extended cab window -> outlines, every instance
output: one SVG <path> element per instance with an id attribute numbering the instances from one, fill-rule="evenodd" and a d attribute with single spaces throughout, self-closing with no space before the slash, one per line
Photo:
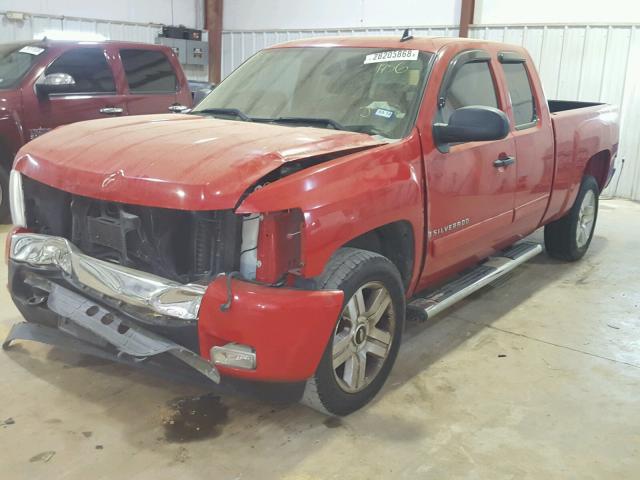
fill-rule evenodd
<path id="1" fill-rule="evenodd" d="M 168 59 L 164 53 L 156 50 L 126 49 L 120 51 L 120 54 L 129 87 L 130 93 L 142 93 L 146 94 L 159 93 L 175 93 L 177 89 L 178 81 L 172 66 Z"/>
<path id="2" fill-rule="evenodd" d="M 46 69 L 45 74 L 64 73 L 71 75 L 75 81 L 75 85 L 70 90 L 71 93 L 116 93 L 116 87 L 111 69 L 107 62 L 104 51 L 100 48 L 78 48 L 64 53 L 59 57 Z"/>
<path id="3" fill-rule="evenodd" d="M 504 63 L 503 67 L 507 83 L 512 105 L 515 123 L 516 127 L 525 127 L 536 122 L 537 117 L 536 115 L 535 102 L 525 64 L 521 63 Z"/>
<path id="4" fill-rule="evenodd" d="M 497 108 L 498 104 L 493 80 L 488 62 L 483 61 L 481 62 L 470 62 L 461 66 L 456 73 L 446 93 L 445 98 L 444 105 L 441 110 L 442 120 L 446 123 L 453 112 L 459 108 L 469 106 L 487 106 Z"/>

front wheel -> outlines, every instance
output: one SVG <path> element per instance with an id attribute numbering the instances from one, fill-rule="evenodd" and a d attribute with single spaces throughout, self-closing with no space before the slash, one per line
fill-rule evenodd
<path id="1" fill-rule="evenodd" d="M 307 382 L 302 402 L 319 411 L 335 415 L 346 415 L 362 407 L 376 395 L 388 376 L 398 352 L 405 318 L 405 303 L 404 292 L 399 272 L 388 259 L 375 253 L 353 248 L 343 248 L 336 253 L 327 266 L 318 283 L 319 288 L 341 290 L 345 293 L 344 305 L 314 376 Z"/>
<path id="2" fill-rule="evenodd" d="M 584 176 L 577 196 L 573 206 L 565 216 L 545 226 L 544 234 L 545 246 L 549 255 L 555 258 L 567 261 L 576 261 L 583 257 L 590 245 L 594 232 L 598 211 L 598 204 L 599 188 L 594 176 Z"/>

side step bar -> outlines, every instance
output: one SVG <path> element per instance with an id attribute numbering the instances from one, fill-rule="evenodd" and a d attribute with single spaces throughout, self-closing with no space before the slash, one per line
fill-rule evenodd
<path id="1" fill-rule="evenodd" d="M 436 315 L 461 300 L 513 270 L 518 266 L 542 252 L 542 245 L 531 242 L 522 242 L 503 251 L 498 255 L 490 258 L 482 264 L 433 291 L 428 292 L 423 296 L 414 297 L 407 305 L 408 310 L 426 319 Z"/>

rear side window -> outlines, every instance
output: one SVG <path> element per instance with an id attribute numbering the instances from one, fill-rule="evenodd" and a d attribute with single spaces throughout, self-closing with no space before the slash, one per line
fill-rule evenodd
<path id="1" fill-rule="evenodd" d="M 498 108 L 497 98 L 493 81 L 488 62 L 469 62 L 460 67 L 456 73 L 446 94 L 442 115 L 444 121 L 448 122 L 450 116 L 456 109 L 468 106 L 486 106 Z"/>
<path id="2" fill-rule="evenodd" d="M 119 51 L 124 68 L 129 87 L 130 93 L 175 93 L 178 85 L 177 78 L 169 60 L 163 52 L 155 50 L 126 49 Z"/>
<path id="3" fill-rule="evenodd" d="M 76 49 L 65 52 L 52 63 L 46 70 L 45 74 L 60 73 L 65 73 L 71 75 L 75 81 L 75 85 L 71 90 L 72 93 L 116 93 L 116 88 L 113 75 L 110 67 L 106 59 L 104 51 L 99 48 L 76 48 Z"/>
<path id="4" fill-rule="evenodd" d="M 504 63 L 503 67 L 510 95 L 516 127 L 522 127 L 536 122 L 537 118 L 534 99 L 529 78 L 524 63 Z"/>

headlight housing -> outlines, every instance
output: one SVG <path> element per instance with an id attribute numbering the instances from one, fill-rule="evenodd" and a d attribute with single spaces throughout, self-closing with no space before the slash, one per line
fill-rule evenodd
<path id="1" fill-rule="evenodd" d="M 17 170 L 12 170 L 10 173 L 9 192 L 10 212 L 11 210 L 12 223 L 16 226 L 26 228 L 27 225 L 26 216 L 24 194 L 22 182 L 22 176 Z"/>

